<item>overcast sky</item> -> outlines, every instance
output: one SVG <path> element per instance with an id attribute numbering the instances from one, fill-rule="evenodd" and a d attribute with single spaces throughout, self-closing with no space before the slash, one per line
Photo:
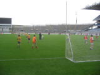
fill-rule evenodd
<path id="1" fill-rule="evenodd" d="M 92 20 L 100 14 L 100 11 L 90 10 L 83 10 L 82 8 L 86 7 L 88 5 L 94 4 L 95 2 L 99 2 L 99 0 L 0 0 L 0 17 L 7 17 L 12 18 L 12 24 L 25 25 L 42 25 L 57 24 L 55 25 L 60 24 L 66 24 L 66 1 L 67 3 L 67 23 L 70 24 L 75 24 L 76 22 L 76 12 L 77 14 L 77 22 L 78 24 L 85 23 L 91 23 L 95 22 Z"/>

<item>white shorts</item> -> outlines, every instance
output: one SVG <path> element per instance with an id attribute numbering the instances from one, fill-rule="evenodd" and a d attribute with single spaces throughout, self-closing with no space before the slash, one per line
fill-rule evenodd
<path id="1" fill-rule="evenodd" d="M 91 45 L 94 45 L 94 43 L 91 43 Z"/>

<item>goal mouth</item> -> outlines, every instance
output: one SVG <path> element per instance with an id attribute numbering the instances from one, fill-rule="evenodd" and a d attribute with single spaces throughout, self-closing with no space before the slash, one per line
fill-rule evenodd
<path id="1" fill-rule="evenodd" d="M 96 35 L 93 35 L 93 37 L 95 40 L 92 45 L 90 42 L 90 39 L 91 35 L 87 35 L 88 39 L 86 44 L 86 42 L 84 38 L 85 34 L 83 33 L 80 34 L 67 34 L 66 37 L 66 43 L 65 58 L 66 58 L 71 61 L 76 63 L 79 62 L 91 62 L 100 61 L 100 56 L 99 43 L 97 38 L 96 40 Z M 90 48 L 93 47 L 93 49 Z"/>

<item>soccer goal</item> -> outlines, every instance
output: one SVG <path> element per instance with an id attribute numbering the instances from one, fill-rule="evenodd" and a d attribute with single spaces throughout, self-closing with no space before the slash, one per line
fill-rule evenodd
<path id="1" fill-rule="evenodd" d="M 96 37 L 97 32 L 92 31 L 94 32 L 85 31 L 77 31 L 75 30 L 75 31 L 68 33 L 66 33 L 66 44 L 65 57 L 71 61 L 74 62 L 89 62 L 96 61 L 100 61 L 100 47 L 99 49 L 100 45 L 100 35 L 98 35 L 98 40 Z M 92 34 L 95 41 L 93 43 L 93 48 L 91 51 L 90 46 L 91 48 L 90 37 Z M 86 34 L 88 38 L 87 43 L 85 43 L 85 41 L 84 37 Z M 81 26 L 77 26 L 79 27 Z M 78 27 L 75 28 L 76 29 Z"/>

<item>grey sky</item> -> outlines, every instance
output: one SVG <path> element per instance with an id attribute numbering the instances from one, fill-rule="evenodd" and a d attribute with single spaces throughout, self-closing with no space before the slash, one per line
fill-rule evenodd
<path id="1" fill-rule="evenodd" d="M 0 8 L 1 12 L 0 13 L 0 17 L 11 17 L 12 19 L 12 23 L 14 24 L 33 25 L 40 25 L 57 24 L 55 25 L 60 24 L 66 24 L 66 1 L 67 3 L 67 22 L 70 24 L 75 24 L 76 20 L 76 14 L 75 14 L 77 11 L 77 17 L 79 25 L 81 23 L 93 23 L 93 19 L 100 14 L 100 11 L 96 11 L 90 10 L 92 11 L 86 10 L 82 10 L 82 8 L 86 7 L 84 6 L 90 5 L 94 3 L 100 1 L 98 0 L 85 0 L 87 1 L 83 0 L 0 0 Z M 73 8 L 74 6 L 74 10 Z"/>

